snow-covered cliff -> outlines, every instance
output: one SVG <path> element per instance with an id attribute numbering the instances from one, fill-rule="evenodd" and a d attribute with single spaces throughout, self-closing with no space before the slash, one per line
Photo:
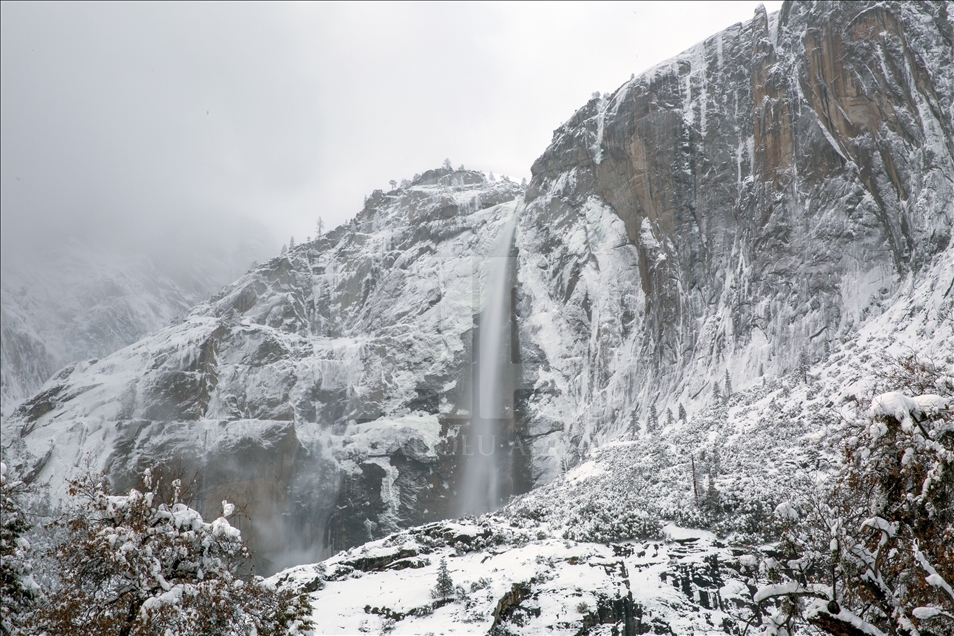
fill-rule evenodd
<path id="1" fill-rule="evenodd" d="M 524 357 L 547 367 L 534 382 L 551 387 L 532 412 L 532 431 L 562 430 L 563 452 L 572 466 L 591 448 L 668 409 L 699 412 L 728 379 L 735 390 L 795 372 L 798 366 L 822 360 L 909 285 L 936 273 L 931 264 L 951 247 L 954 206 L 954 41 L 950 3 L 811 3 L 788 3 L 771 18 L 762 11 L 587 104 L 554 133 L 553 142 L 534 165 L 519 232 L 521 341 Z M 535 447 L 535 458 L 554 443 L 544 436 Z"/>
<path id="2" fill-rule="evenodd" d="M 255 525 L 246 529 L 264 570 L 379 537 L 397 528 L 453 515 L 461 447 L 456 442 L 460 429 L 468 425 L 473 340 L 486 266 L 481 260 L 511 216 L 524 189 L 511 180 L 490 181 L 477 171 L 429 171 L 408 187 L 373 194 L 354 221 L 255 268 L 174 324 L 110 356 L 65 367 L 5 422 L 4 444 L 18 448 L 23 468 L 63 492 L 63 477 L 88 460 L 92 470 L 107 470 L 119 484 L 133 485 L 146 466 L 162 465 L 197 478 L 198 505 L 215 507 L 223 497 L 247 504 Z M 504 495 L 530 487 L 504 483 Z"/>
<path id="3" fill-rule="evenodd" d="M 232 280 L 269 249 L 267 241 L 240 224 L 228 231 L 186 232 L 190 238 L 179 241 L 178 249 L 167 247 L 161 256 L 114 243 L 106 245 L 80 237 L 32 246 L 24 245 L 3 255 L 0 294 L 2 333 L 0 343 L 0 401 L 4 418 L 11 413 L 21 401 L 33 395 L 52 374 L 69 363 L 104 356 L 160 329 Z"/>
<path id="4" fill-rule="evenodd" d="M 64 476 L 84 467 L 107 470 L 122 489 L 148 466 L 163 464 L 197 476 L 199 507 L 227 498 L 249 503 L 253 523 L 245 529 L 267 570 L 381 537 L 400 528 L 453 516 L 472 409 L 473 366 L 487 253 L 513 214 L 517 214 L 512 299 L 514 399 L 498 451 L 507 454 L 504 496 L 541 488 L 515 503 L 584 540 L 595 540 L 581 509 L 614 517 L 639 508 L 619 532 L 674 517 L 699 504 L 686 468 L 707 452 L 711 482 L 743 508 L 782 482 L 787 469 L 818 458 L 803 446 L 831 422 L 815 414 L 863 390 L 882 353 L 927 352 L 943 365 L 954 365 L 952 237 L 954 222 L 954 95 L 951 4 L 787 3 L 780 13 L 733 26 L 588 104 L 556 131 L 527 189 L 469 171 L 430 171 L 407 187 L 373 194 L 353 222 L 250 271 L 179 322 L 104 359 L 66 367 L 4 422 L 4 447 L 32 477 L 62 490 Z M 577 470 L 600 487 L 576 489 Z M 714 469 L 713 448 L 720 447 L 724 472 Z"/>

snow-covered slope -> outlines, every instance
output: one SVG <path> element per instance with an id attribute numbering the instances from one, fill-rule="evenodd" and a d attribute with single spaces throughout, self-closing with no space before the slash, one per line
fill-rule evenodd
<path id="1" fill-rule="evenodd" d="M 747 603 L 747 584 L 759 572 L 755 558 L 741 557 L 708 532 L 688 531 L 670 525 L 658 539 L 617 544 L 582 543 L 554 536 L 536 522 L 515 523 L 499 517 L 489 516 L 452 523 L 446 522 L 419 527 L 342 553 L 318 565 L 299 566 L 273 576 L 271 583 L 310 591 L 316 633 L 473 634 L 512 634 L 709 633 L 741 624 L 733 618 Z M 449 597 L 436 599 L 432 596 L 442 558 L 456 590 Z"/>
<path id="2" fill-rule="evenodd" d="M 92 470 L 107 469 L 118 484 L 133 485 L 146 466 L 161 465 L 197 476 L 199 506 L 216 506 L 223 497 L 247 504 L 255 525 L 243 529 L 258 552 L 260 571 L 366 541 L 404 526 L 454 515 L 458 466 L 457 436 L 468 420 L 474 324 L 487 267 L 480 260 L 512 215 L 523 188 L 510 180 L 490 181 L 478 172 L 427 171 L 409 187 L 374 194 L 353 222 L 253 269 L 176 324 L 100 360 L 77 363 L 62 370 L 5 422 L 4 442 L 26 470 L 62 493 L 65 477 L 89 459 Z"/>

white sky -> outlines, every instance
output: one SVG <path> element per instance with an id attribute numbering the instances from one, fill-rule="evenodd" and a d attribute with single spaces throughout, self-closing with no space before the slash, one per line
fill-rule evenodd
<path id="1" fill-rule="evenodd" d="M 736 22 L 750 19 L 759 2 L 433 4 L 7 3 L 2 4 L 2 233 L 4 246 L 27 243 L 32 236 L 94 232 L 122 244 L 130 234 L 160 237 L 162 225 L 214 228 L 238 215 L 262 222 L 279 242 L 312 234 L 319 214 L 330 228 L 355 215 L 369 191 L 437 166 L 447 157 L 457 164 L 523 178 L 550 141 L 552 132 L 596 91 L 612 91 L 630 77 Z M 769 13 L 779 9 L 782 2 L 766 2 Z"/>

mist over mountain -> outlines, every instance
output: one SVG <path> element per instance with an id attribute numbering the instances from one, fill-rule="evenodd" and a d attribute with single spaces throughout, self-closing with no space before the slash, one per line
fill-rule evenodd
<path id="1" fill-rule="evenodd" d="M 787 3 L 772 16 L 762 10 L 607 93 L 597 93 L 554 133 L 525 184 L 447 165 L 372 194 L 352 221 L 255 266 L 168 326 L 109 355 L 65 366 L 3 420 L 5 458 L 58 499 L 78 467 L 107 473 L 119 491 L 135 486 L 148 467 L 194 476 L 194 507 L 211 516 L 225 497 L 246 507 L 250 517 L 236 522 L 255 550 L 258 570 L 311 595 L 319 632 L 604 633 L 742 632 L 749 612 L 762 617 L 761 592 L 777 568 L 778 517 L 805 480 L 819 485 L 838 470 L 848 428 L 888 414 L 909 431 L 916 420 L 935 423 L 934 443 L 950 428 L 954 375 L 954 24 L 952 3 Z M 488 313 L 493 293 L 510 300 L 493 359 L 504 402 L 493 416 L 480 411 Z M 920 359 L 935 375 L 920 388 L 931 396 L 892 412 L 867 410 L 875 393 L 899 390 L 890 379 Z M 500 510 L 453 521 L 475 472 L 475 455 L 493 454 L 492 489 Z M 432 595 L 440 558 L 464 591 Z M 177 307 L 193 298 L 175 290 L 162 307 Z M 29 379 L 41 375 L 33 362 L 20 365 Z"/>
<path id="2" fill-rule="evenodd" d="M 163 327 L 247 269 L 256 259 L 263 260 L 276 250 L 274 241 L 258 223 L 232 217 L 203 215 L 196 221 L 172 213 L 144 223 L 139 219 L 100 218 L 98 222 L 48 226 L 44 232 L 11 227 L 9 236 L 5 228 L 0 266 L 2 325 L 0 372 L 4 416 L 9 415 L 20 401 L 32 395 L 53 373 L 69 363 L 105 356 Z"/>

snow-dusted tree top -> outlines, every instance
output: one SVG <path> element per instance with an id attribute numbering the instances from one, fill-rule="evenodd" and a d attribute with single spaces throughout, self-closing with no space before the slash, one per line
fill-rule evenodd
<path id="1" fill-rule="evenodd" d="M 147 469 L 144 475 L 145 491 L 132 489 L 125 495 L 113 495 L 102 478 L 88 476 L 71 482 L 70 493 L 79 500 L 65 522 L 69 537 L 57 546 L 51 556 L 58 579 L 51 589 L 44 590 L 25 620 L 27 633 L 72 633 L 78 630 L 93 634 L 193 634 L 252 635 L 270 633 L 296 634 L 308 629 L 310 609 L 304 599 L 294 593 L 280 592 L 259 577 L 241 577 L 239 573 L 248 554 L 240 533 L 226 518 L 235 512 L 235 505 L 222 500 L 222 515 L 208 524 L 196 510 L 180 501 L 181 481 L 176 478 L 166 489 L 166 498 L 154 490 L 152 471 Z"/>

